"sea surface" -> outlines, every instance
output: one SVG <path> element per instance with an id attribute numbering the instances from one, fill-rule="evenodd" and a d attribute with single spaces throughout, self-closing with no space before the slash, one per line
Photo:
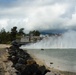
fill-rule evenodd
<path id="1" fill-rule="evenodd" d="M 37 58 L 43 61 L 44 61 L 44 62 L 48 67 L 58 69 L 64 71 L 76 72 L 76 49 L 43 49 L 45 50 L 37 49 L 27 49 L 27 52 L 32 54 Z M 51 64 L 50 65 L 50 63 L 51 63 Z"/>

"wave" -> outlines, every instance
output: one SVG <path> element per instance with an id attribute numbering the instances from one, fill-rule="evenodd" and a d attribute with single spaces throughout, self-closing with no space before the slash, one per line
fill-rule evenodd
<path id="1" fill-rule="evenodd" d="M 22 46 L 22 48 L 33 49 L 46 49 L 57 48 L 61 48 L 59 49 L 64 48 L 76 48 L 76 31 L 72 30 L 70 30 L 66 32 L 59 36 L 50 36 L 49 38 L 49 36 L 38 42 L 28 45 Z"/>

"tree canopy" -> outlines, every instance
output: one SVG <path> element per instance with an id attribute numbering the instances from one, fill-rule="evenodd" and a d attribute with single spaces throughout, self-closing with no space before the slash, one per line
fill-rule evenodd
<path id="1" fill-rule="evenodd" d="M 12 28 L 11 31 L 11 41 L 16 40 L 17 28 L 16 26 Z"/>
<path id="2" fill-rule="evenodd" d="M 26 35 L 25 31 L 24 33 L 24 28 L 20 28 L 18 32 L 16 25 L 15 27 L 14 25 L 13 29 L 12 27 L 10 32 L 6 32 L 6 31 L 3 27 L 0 31 L 0 43 L 9 43 L 14 40 L 19 39 L 24 35 Z M 32 30 L 34 31 L 30 31 L 28 35 L 27 33 L 27 35 L 39 36 L 40 34 L 41 33 L 37 30 Z"/>
<path id="3" fill-rule="evenodd" d="M 30 30 L 29 35 L 37 36 L 40 36 L 40 32 L 37 30 L 33 30 L 35 31 L 31 31 Z"/>
<path id="4" fill-rule="evenodd" d="M 22 35 L 20 36 L 25 35 L 24 30 L 24 28 L 20 28 L 19 31 L 19 35 Z"/>

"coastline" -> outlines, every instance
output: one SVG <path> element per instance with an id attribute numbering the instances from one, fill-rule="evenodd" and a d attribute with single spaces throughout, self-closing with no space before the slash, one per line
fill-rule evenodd
<path id="1" fill-rule="evenodd" d="M 76 75 L 76 73 L 73 72 L 63 71 L 53 68 L 47 67 L 48 66 L 44 63 L 45 62 L 35 57 L 33 54 L 29 53 L 28 52 L 26 49 L 27 53 L 30 54 L 31 57 L 35 60 L 38 65 L 42 66 L 43 65 L 52 72 L 48 72 L 48 73 L 44 75 Z M 12 63 L 8 61 L 7 60 L 8 53 L 5 48 L 9 46 L 10 48 L 10 45 L 3 45 L 5 44 L 2 45 L 1 43 L 0 47 L 1 45 L 0 50 L 1 48 L 0 52 L 1 51 L 5 53 L 5 56 L 4 54 L 2 59 L 7 61 L 8 62 L 2 62 L 4 63 L 5 71 L 7 68 L 6 67 L 8 64 L 8 69 L 10 66 L 9 64 Z M 8 70 L 5 75 L 9 75 Z M 13 69 L 11 67 L 12 71 Z M 4 51 L 4 49 L 5 49 L 5 50 Z M 5 57 L 5 58 L 4 59 L 4 57 Z M 7 64 L 6 64 L 6 63 L 7 63 Z M 10 69 L 9 69 L 9 70 L 10 70 Z"/>
<path id="2" fill-rule="evenodd" d="M 56 73 L 57 75 L 61 74 L 59 75 L 76 75 L 76 73 L 75 72 L 65 71 L 60 70 L 53 68 L 48 67 L 43 60 L 40 59 L 36 57 L 30 52 L 27 51 L 27 53 L 29 53 L 32 58 L 40 65 L 45 65 L 45 67 L 51 71 L 50 74 L 46 73 L 48 74 L 45 75 L 50 75 L 51 73 L 53 75 L 53 73 Z"/>
<path id="3" fill-rule="evenodd" d="M 12 61 L 13 65 L 11 66 L 14 67 L 16 70 L 16 75 L 26 75 L 24 74 L 29 75 L 46 75 L 47 72 L 49 72 L 51 71 L 44 66 L 46 65 L 39 66 L 41 65 L 37 64 L 35 60 L 31 57 L 29 53 L 26 52 L 28 51 L 24 51 L 24 50 L 19 48 L 19 45 L 12 45 L 12 47 L 11 45 L 9 49 L 8 47 L 8 51 L 9 55 L 8 60 Z"/>

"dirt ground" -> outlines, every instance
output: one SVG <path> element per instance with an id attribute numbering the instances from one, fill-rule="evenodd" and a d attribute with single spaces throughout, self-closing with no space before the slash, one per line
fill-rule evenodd
<path id="1" fill-rule="evenodd" d="M 17 75 L 15 74 L 16 70 L 15 69 L 10 66 L 12 66 L 12 62 L 10 61 L 8 61 L 8 57 L 9 55 L 7 51 L 6 47 L 10 47 L 10 45 L 2 45 L 1 43 L 0 48 L 0 75 Z"/>
<path id="2" fill-rule="evenodd" d="M 0 49 L 3 48 L 10 47 L 12 45 L 6 44 L 0 44 Z"/>

